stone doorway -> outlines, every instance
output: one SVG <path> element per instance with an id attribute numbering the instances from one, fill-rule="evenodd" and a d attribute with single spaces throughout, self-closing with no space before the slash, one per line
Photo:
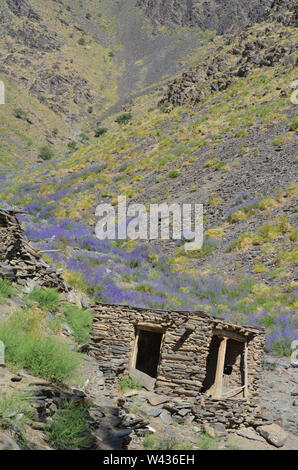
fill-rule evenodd
<path id="1" fill-rule="evenodd" d="M 141 371 L 154 378 L 158 377 L 157 376 L 157 371 L 160 359 L 160 352 L 163 335 L 161 332 L 142 330 L 137 330 L 136 345 L 135 368 Z"/>
<path id="2" fill-rule="evenodd" d="M 236 341 L 232 339 L 228 339 L 227 341 L 223 374 L 222 387 L 221 394 L 227 394 L 232 393 L 233 390 L 239 390 L 238 395 L 243 397 L 244 387 L 244 348 L 245 344 L 244 342 Z"/>
<path id="3" fill-rule="evenodd" d="M 201 391 L 214 398 L 230 398 L 234 397 L 241 398 L 247 398 L 248 390 L 248 383 L 247 376 L 248 372 L 247 365 L 247 339 L 234 333 L 232 334 L 228 332 L 221 331 L 214 335 L 210 344 L 206 367 L 206 374 Z"/>

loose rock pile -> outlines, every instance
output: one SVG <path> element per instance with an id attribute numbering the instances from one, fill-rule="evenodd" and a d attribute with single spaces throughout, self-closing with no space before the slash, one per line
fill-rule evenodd
<path id="1" fill-rule="evenodd" d="M 16 214 L 22 211 L 2 204 L 0 208 L 0 277 L 4 277 L 22 284 L 29 278 L 41 286 L 58 288 L 61 292 L 67 292 L 69 288 L 61 276 L 63 270 L 58 270 L 50 266 L 41 258 L 41 254 L 27 243 L 24 239 L 24 234 Z"/>
<path id="2" fill-rule="evenodd" d="M 208 423 L 212 425 L 220 423 L 227 429 L 237 429 L 244 426 L 251 426 L 255 428 L 264 424 L 270 424 L 273 422 L 265 409 L 261 409 L 256 400 L 252 399 L 246 401 L 234 399 L 217 400 L 199 396 L 197 399 L 178 399 L 151 394 L 151 398 L 148 396 L 149 405 L 143 410 L 146 415 L 155 417 L 159 415 L 165 424 L 169 424 L 174 420 L 182 424 L 185 422 L 193 422 L 202 425 Z M 128 410 L 134 401 L 129 397 L 125 400 L 120 399 L 119 404 L 123 410 Z M 152 405 L 151 401 L 154 396 L 161 399 L 156 405 Z M 126 421 L 133 418 L 126 417 Z M 144 421 L 141 426 L 144 427 Z"/>
<path id="3" fill-rule="evenodd" d="M 240 400 L 213 400 L 200 397 L 196 400 L 192 399 L 177 399 L 143 391 L 137 393 L 133 391 L 127 393 L 127 396 L 118 400 L 118 405 L 120 409 L 119 415 L 122 419 L 121 426 L 126 428 L 127 438 L 135 442 L 139 438 L 154 432 L 161 427 L 168 431 L 176 424 L 187 425 L 214 438 L 226 438 L 230 432 L 236 432 L 248 439 L 266 441 L 276 447 L 282 447 L 286 442 L 287 434 L 279 424 L 272 419 L 268 410 L 259 406 L 255 400 L 244 401 Z M 138 402 L 138 409 L 136 413 L 132 412 L 136 406 Z"/>

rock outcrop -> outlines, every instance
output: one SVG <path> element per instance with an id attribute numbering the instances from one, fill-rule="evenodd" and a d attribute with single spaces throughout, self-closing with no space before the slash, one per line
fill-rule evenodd
<path id="1" fill-rule="evenodd" d="M 31 246 L 24 238 L 24 234 L 16 214 L 22 211 L 2 204 L 0 208 L 0 277 L 8 278 L 19 283 L 24 282 L 29 279 L 33 280 L 41 286 L 58 288 L 61 292 L 70 290 L 61 276 L 61 272 L 50 266 L 42 260 L 40 253 Z"/>
<path id="2" fill-rule="evenodd" d="M 250 23 L 262 19 L 266 11 L 266 7 L 271 6 L 273 0 L 252 0 L 248 2 L 245 0 L 229 1 L 231 0 L 219 0 L 215 1 L 209 0 L 205 1 L 183 0 L 140 0 L 138 4 L 142 5 L 146 13 L 154 22 L 158 22 L 162 24 L 178 24 L 184 26 L 198 26 L 204 29 L 216 30 L 220 34 L 231 31 L 238 31 Z"/>
<path id="3" fill-rule="evenodd" d="M 40 16 L 36 13 L 30 4 L 27 0 L 7 0 L 6 2 L 8 6 L 12 13 L 18 17 L 26 17 L 32 20 L 40 21 Z"/>
<path id="4" fill-rule="evenodd" d="M 288 67 L 295 67 L 297 63 L 296 53 L 297 49 L 297 44 L 294 37 L 289 34 L 287 27 L 297 22 L 297 10 L 290 0 L 285 12 L 277 0 L 275 7 L 267 11 L 266 21 L 256 25 L 252 25 L 236 36 L 226 35 L 222 46 L 217 49 L 212 56 L 192 70 L 183 73 L 181 78 L 175 79 L 169 86 L 160 104 L 166 104 L 165 110 L 171 110 L 173 106 L 188 104 L 194 105 L 205 99 L 209 95 L 218 91 L 224 90 L 240 78 L 247 77 L 254 70 L 283 64 Z"/>

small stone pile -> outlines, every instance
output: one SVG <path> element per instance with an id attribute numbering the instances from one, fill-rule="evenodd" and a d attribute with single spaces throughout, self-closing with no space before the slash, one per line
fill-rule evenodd
<path id="1" fill-rule="evenodd" d="M 67 292 L 69 288 L 61 276 L 63 270 L 56 269 L 48 265 L 41 257 L 41 253 L 33 248 L 31 245 L 24 240 L 24 234 L 16 214 L 23 212 L 19 210 L 3 204 L 0 207 L 0 277 L 8 278 L 21 284 L 30 279 L 34 281 L 41 286 L 48 287 L 53 287 L 58 289 L 63 292 Z"/>

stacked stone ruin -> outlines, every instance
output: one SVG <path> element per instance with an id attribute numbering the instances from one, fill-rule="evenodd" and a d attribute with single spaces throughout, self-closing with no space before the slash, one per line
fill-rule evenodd
<path id="1" fill-rule="evenodd" d="M 0 276 L 19 283 L 24 283 L 26 280 L 31 279 L 41 286 L 48 287 L 54 287 L 63 292 L 68 291 L 68 287 L 61 276 L 62 272 L 50 266 L 42 259 L 40 252 L 32 247 L 25 239 L 24 233 L 16 214 L 23 212 L 15 208 L 2 204 L 0 207 Z"/>
<path id="2" fill-rule="evenodd" d="M 264 330 L 255 328 L 236 325 L 222 319 L 214 317 L 202 312 L 178 311 L 174 312 L 122 306 L 97 304 L 93 307 L 94 321 L 91 339 L 89 346 L 89 354 L 96 358 L 100 369 L 104 374 L 106 387 L 114 387 L 121 376 L 129 374 L 138 369 L 138 351 L 142 332 L 154 332 L 161 335 L 160 350 L 156 374 L 153 379 L 155 393 L 167 396 L 173 401 L 173 412 L 179 414 L 181 399 L 183 404 L 183 414 L 195 416 L 195 420 L 200 423 L 211 423 L 218 422 L 220 416 L 223 423 L 228 427 L 236 428 L 244 423 L 255 422 L 262 422 L 258 400 L 259 381 L 262 373 Z M 149 360 L 153 354 L 154 344 L 147 352 Z M 231 392 L 223 392 L 226 379 Z"/>

